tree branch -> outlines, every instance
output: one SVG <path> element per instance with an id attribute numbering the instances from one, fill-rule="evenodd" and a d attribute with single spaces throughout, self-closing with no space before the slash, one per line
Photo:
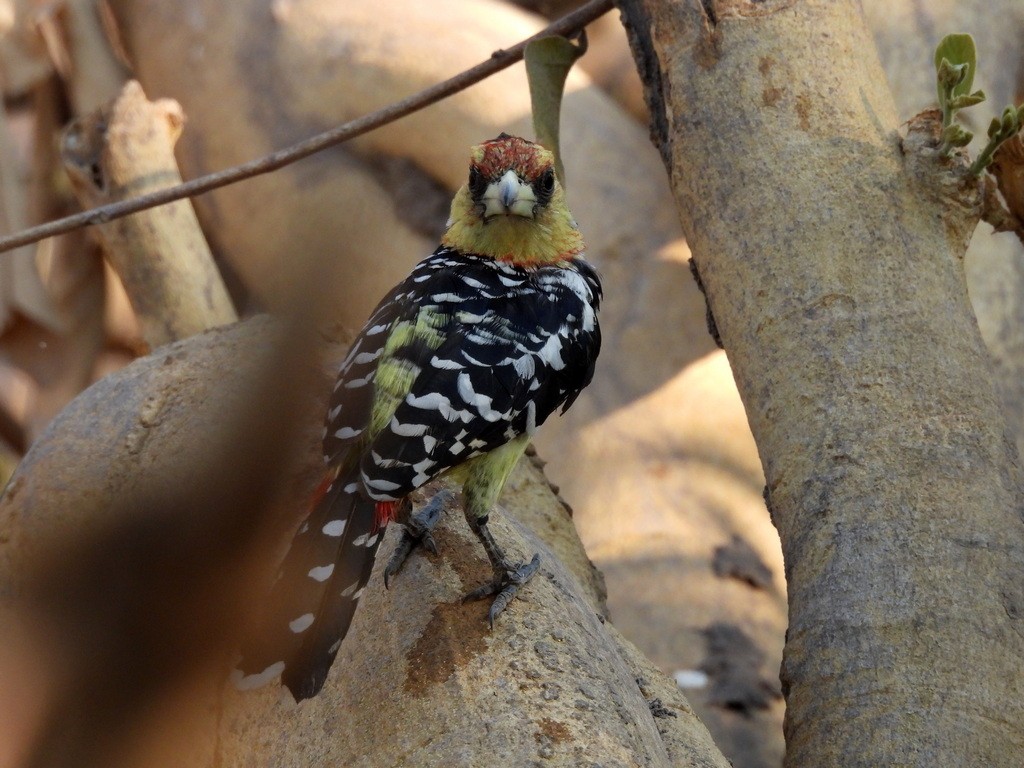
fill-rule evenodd
<path id="1" fill-rule="evenodd" d="M 538 33 L 507 49 L 495 51 L 489 59 L 457 75 L 398 102 L 261 158 L 147 195 L 86 211 L 0 238 L 0 253 L 52 236 L 90 225 L 101 224 L 147 209 L 204 193 L 220 187 L 265 174 L 402 118 L 467 88 L 521 60 L 527 43 L 544 37 L 574 34 L 612 8 L 612 0 L 592 0 L 586 5 L 554 22 Z"/>
<path id="2" fill-rule="evenodd" d="M 152 348 L 238 319 L 190 202 L 182 201 L 97 227 L 109 261 L 119 275 L 140 322 L 144 339 Z M 86 208 L 107 201 L 121 202 L 133 192 L 171 187 L 181 180 L 173 150 L 185 118 L 179 105 L 170 98 L 149 102 L 138 83 L 130 80 L 118 96 L 108 105 L 74 121 L 64 134 L 62 160 L 78 199 Z"/>

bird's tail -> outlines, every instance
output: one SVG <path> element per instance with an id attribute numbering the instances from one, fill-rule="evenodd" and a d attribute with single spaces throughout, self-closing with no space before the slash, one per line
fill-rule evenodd
<path id="1" fill-rule="evenodd" d="M 260 636 L 243 646 L 243 656 L 233 676 L 237 687 L 244 689 L 259 687 L 279 675 L 297 701 L 316 695 L 321 688 L 350 624 L 366 583 L 369 579 L 382 532 L 378 530 L 376 503 L 361 495 L 355 475 L 336 477 L 314 502 L 313 510 L 299 528 L 284 560 L 268 601 L 269 610 Z"/>

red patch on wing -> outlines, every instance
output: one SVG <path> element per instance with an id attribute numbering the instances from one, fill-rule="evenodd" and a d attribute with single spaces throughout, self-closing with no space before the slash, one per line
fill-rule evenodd
<path id="1" fill-rule="evenodd" d="M 337 470 L 331 470 L 326 473 L 318 485 L 313 494 L 310 503 L 310 510 L 316 509 L 323 500 L 337 476 Z"/>
<path id="2" fill-rule="evenodd" d="M 386 527 L 388 523 L 396 519 L 397 513 L 398 501 L 378 501 L 376 504 L 373 531 L 374 533 Z"/>

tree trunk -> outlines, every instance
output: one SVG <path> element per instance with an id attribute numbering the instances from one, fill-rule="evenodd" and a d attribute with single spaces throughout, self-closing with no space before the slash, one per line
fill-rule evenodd
<path id="1" fill-rule="evenodd" d="M 929 144 L 932 121 L 915 121 L 905 143 L 898 136 L 899 121 L 857 3 L 847 0 L 784 2 L 622 0 L 631 42 L 647 91 L 653 127 L 707 295 L 738 384 L 764 466 L 769 504 L 784 547 L 790 604 L 790 625 L 782 672 L 787 698 L 787 764 L 794 766 L 957 765 L 1024 765 L 1024 683 L 1020 660 L 1024 652 L 1024 530 L 1016 452 L 1004 434 L 1004 423 L 992 383 L 992 368 L 968 300 L 961 258 L 978 217 L 977 184 L 964 176 L 962 161 L 942 162 Z"/>

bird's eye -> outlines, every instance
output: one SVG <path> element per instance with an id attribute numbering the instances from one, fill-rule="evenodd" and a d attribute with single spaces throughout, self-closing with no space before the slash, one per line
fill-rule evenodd
<path id="1" fill-rule="evenodd" d="M 553 168 L 548 168 L 537 178 L 533 185 L 536 197 L 539 205 L 546 205 L 550 200 L 554 190 L 555 184 L 555 174 Z"/>
<path id="2" fill-rule="evenodd" d="M 469 173 L 468 186 L 472 197 L 476 199 L 480 198 L 486 190 L 487 183 L 485 178 L 476 166 L 471 166 Z"/>
<path id="3" fill-rule="evenodd" d="M 553 192 L 555 183 L 555 174 L 553 169 L 549 167 L 542 175 L 540 180 L 542 189 L 545 192 L 549 194 Z"/>

